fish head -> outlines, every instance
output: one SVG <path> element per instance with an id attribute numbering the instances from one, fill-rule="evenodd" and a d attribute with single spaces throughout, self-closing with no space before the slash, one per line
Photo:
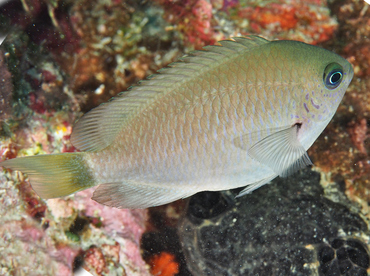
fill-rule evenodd
<path id="1" fill-rule="evenodd" d="M 307 140 L 302 143 L 309 147 L 327 126 L 334 115 L 352 79 L 354 74 L 352 65 L 347 60 L 332 52 L 315 46 L 317 53 L 309 62 L 309 70 L 311 70 L 313 77 L 309 84 L 308 83 L 304 84 L 305 90 L 303 95 L 301 104 L 302 108 L 302 113 L 305 117 L 303 125 L 307 132 L 302 139 Z"/>
<path id="2" fill-rule="evenodd" d="M 314 47 L 317 52 L 314 56 L 313 54 L 307 65 L 306 70 L 308 78 L 304 81 L 304 76 L 301 76 L 301 84 L 303 88 L 303 94 L 300 95 L 301 111 L 301 116 L 305 118 L 307 122 L 310 121 L 314 123 L 323 123 L 328 124 L 331 119 L 334 115 L 351 81 L 353 77 L 353 69 L 350 63 L 345 59 L 334 53 L 318 47 Z"/>
<path id="3" fill-rule="evenodd" d="M 290 116 L 292 125 L 298 124 L 300 128 L 298 135 L 300 142 L 304 145 L 306 149 L 310 147 L 331 120 L 335 113 L 353 77 L 354 72 L 352 66 L 347 60 L 332 52 L 322 48 L 295 41 L 281 41 L 284 51 L 289 51 L 289 62 L 291 73 L 290 73 L 294 80 L 292 92 L 292 99 L 290 103 Z M 285 68 L 287 63 L 285 60 Z"/>

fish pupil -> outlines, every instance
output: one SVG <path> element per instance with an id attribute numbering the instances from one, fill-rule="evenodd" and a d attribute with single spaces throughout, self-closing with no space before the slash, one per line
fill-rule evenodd
<path id="1" fill-rule="evenodd" d="M 331 84 L 335 84 L 340 81 L 340 80 L 342 77 L 342 73 L 338 71 L 336 72 L 335 72 L 331 75 L 330 80 L 329 80 Z"/>

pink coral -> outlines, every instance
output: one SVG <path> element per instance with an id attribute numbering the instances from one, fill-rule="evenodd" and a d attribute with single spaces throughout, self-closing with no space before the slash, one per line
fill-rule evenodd
<path id="1" fill-rule="evenodd" d="M 16 147 L 15 144 L 9 141 L 7 141 L 0 144 L 0 161 L 4 160 L 9 159 L 15 158 L 17 156 L 17 152 L 18 152 Z"/>
<path id="2" fill-rule="evenodd" d="M 50 236 L 46 235 L 44 230 L 34 221 L 27 217 L 26 219 L 9 221 L 5 222 L 1 220 L 0 229 L 0 246 L 2 249 L 1 255 L 8 258 L 0 258 L 0 266 L 3 268 L 2 275 L 7 275 L 6 268 L 11 269 L 16 272 L 15 275 L 61 275 L 65 276 L 72 275 L 72 263 L 78 252 L 78 251 L 70 247 L 60 248 Z"/>
<path id="3" fill-rule="evenodd" d="M 99 264 L 97 268 L 101 272 L 131 275 L 150 276 L 146 263 L 141 258 L 140 245 L 140 237 L 145 230 L 146 210 L 128 210 L 116 209 L 101 205 L 90 199 L 93 189 L 78 193 L 73 198 L 61 199 L 52 199 L 46 203 L 35 194 L 28 183 L 24 181 L 23 175 L 15 172 L 11 175 L 1 172 L 0 177 L 0 199 L 0 248 L 5 248 L 1 253 L 7 255 L 6 259 L 0 258 L 0 267 L 7 267 L 27 275 L 58 275 L 65 276 L 72 275 L 73 264 L 76 257 L 86 250 L 85 258 L 86 263 L 94 265 Z M 76 217 L 86 217 L 93 222 L 95 218 L 103 223 L 100 225 L 91 223 L 82 228 L 81 233 L 74 233 L 70 230 Z M 112 263 L 115 271 L 111 271 Z M 92 251 L 88 248 L 97 248 Z"/>
<path id="4" fill-rule="evenodd" d="M 195 21 L 196 21 L 194 25 L 195 30 L 198 34 L 199 38 L 206 41 L 211 33 L 211 23 L 210 21 L 212 17 L 212 5 L 208 2 L 204 0 L 198 0 L 192 8 L 192 13 L 194 16 Z M 193 37 L 188 37 L 192 40 L 189 42 L 194 43 L 195 41 Z"/>
<path id="5" fill-rule="evenodd" d="M 189 0 L 183 1 L 161 0 L 155 0 L 165 9 L 165 19 L 174 25 L 176 25 L 178 30 L 184 34 L 186 38 L 185 41 L 197 48 L 209 44 L 214 44 L 216 41 L 216 33 L 212 24 L 212 4 L 205 0 Z"/>
<path id="6" fill-rule="evenodd" d="M 118 262 L 123 266 L 126 271 L 127 275 L 148 275 L 148 271 L 144 269 L 146 265 L 141 256 L 140 247 L 140 242 L 141 236 L 145 230 L 145 222 L 147 219 L 147 210 L 133 210 L 112 208 L 99 204 L 91 199 L 95 187 L 76 194 L 74 200 L 75 208 L 81 210 L 87 218 L 88 217 L 93 218 L 98 216 L 102 222 L 102 227 L 100 228 L 104 234 L 116 240 L 119 244 L 119 258 Z M 141 274 L 137 274 L 132 269 L 139 270 Z M 118 247 L 111 249 L 116 251 Z M 103 248 L 108 248 L 105 244 Z"/>
<path id="7" fill-rule="evenodd" d="M 86 251 L 85 256 L 85 263 L 84 268 L 89 271 L 92 272 L 96 272 L 93 274 L 100 275 L 106 274 L 109 272 L 106 266 L 107 266 L 106 261 L 102 252 L 101 249 L 94 247 L 91 248 Z"/>

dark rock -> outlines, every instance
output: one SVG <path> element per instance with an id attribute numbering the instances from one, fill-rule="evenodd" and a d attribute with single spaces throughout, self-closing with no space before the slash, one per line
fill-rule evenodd
<path id="1" fill-rule="evenodd" d="M 251 194 L 240 198 L 234 198 L 238 191 L 212 192 L 205 192 L 197 194 L 190 199 L 186 215 L 183 219 L 179 228 L 179 234 L 187 261 L 188 266 L 194 275 L 334 275 L 366 275 L 366 271 L 369 267 L 369 250 L 365 241 L 360 238 L 362 234 L 368 235 L 368 226 L 359 215 L 353 212 L 354 208 L 344 195 L 339 196 L 344 202 L 335 202 L 324 196 L 324 191 L 320 184 L 320 175 L 309 170 L 305 170 L 289 178 L 278 178 L 271 183 L 255 191 Z"/>

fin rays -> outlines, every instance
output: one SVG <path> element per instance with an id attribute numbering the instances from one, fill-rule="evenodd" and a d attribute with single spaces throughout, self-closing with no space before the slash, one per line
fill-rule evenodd
<path id="1" fill-rule="evenodd" d="M 100 203 L 111 207 L 122 208 L 129 208 L 133 209 L 138 208 L 145 208 L 162 205 L 176 200 L 190 196 L 193 193 L 187 194 L 185 189 L 182 186 L 180 189 L 172 188 L 168 186 L 160 186 L 127 181 L 125 182 L 119 182 L 100 184 L 94 193 L 92 199 Z"/>
<path id="2" fill-rule="evenodd" d="M 65 153 L 61 154 L 39 155 L 12 159 L 1 162 L 0 166 L 15 170 L 19 170 L 25 173 L 29 176 L 32 187 L 38 195 L 45 199 L 65 196 L 91 187 L 95 185 L 95 182 L 83 160 L 84 153 Z"/>
<path id="3" fill-rule="evenodd" d="M 249 133 L 233 140 L 234 145 L 248 151 L 248 153 L 252 158 L 269 167 L 277 174 L 283 177 L 287 177 L 302 168 L 313 164 L 308 156 L 306 151 L 297 139 L 298 126 L 291 127 L 288 127 L 262 131 L 261 133 Z M 251 148 L 248 146 L 252 144 Z"/>

